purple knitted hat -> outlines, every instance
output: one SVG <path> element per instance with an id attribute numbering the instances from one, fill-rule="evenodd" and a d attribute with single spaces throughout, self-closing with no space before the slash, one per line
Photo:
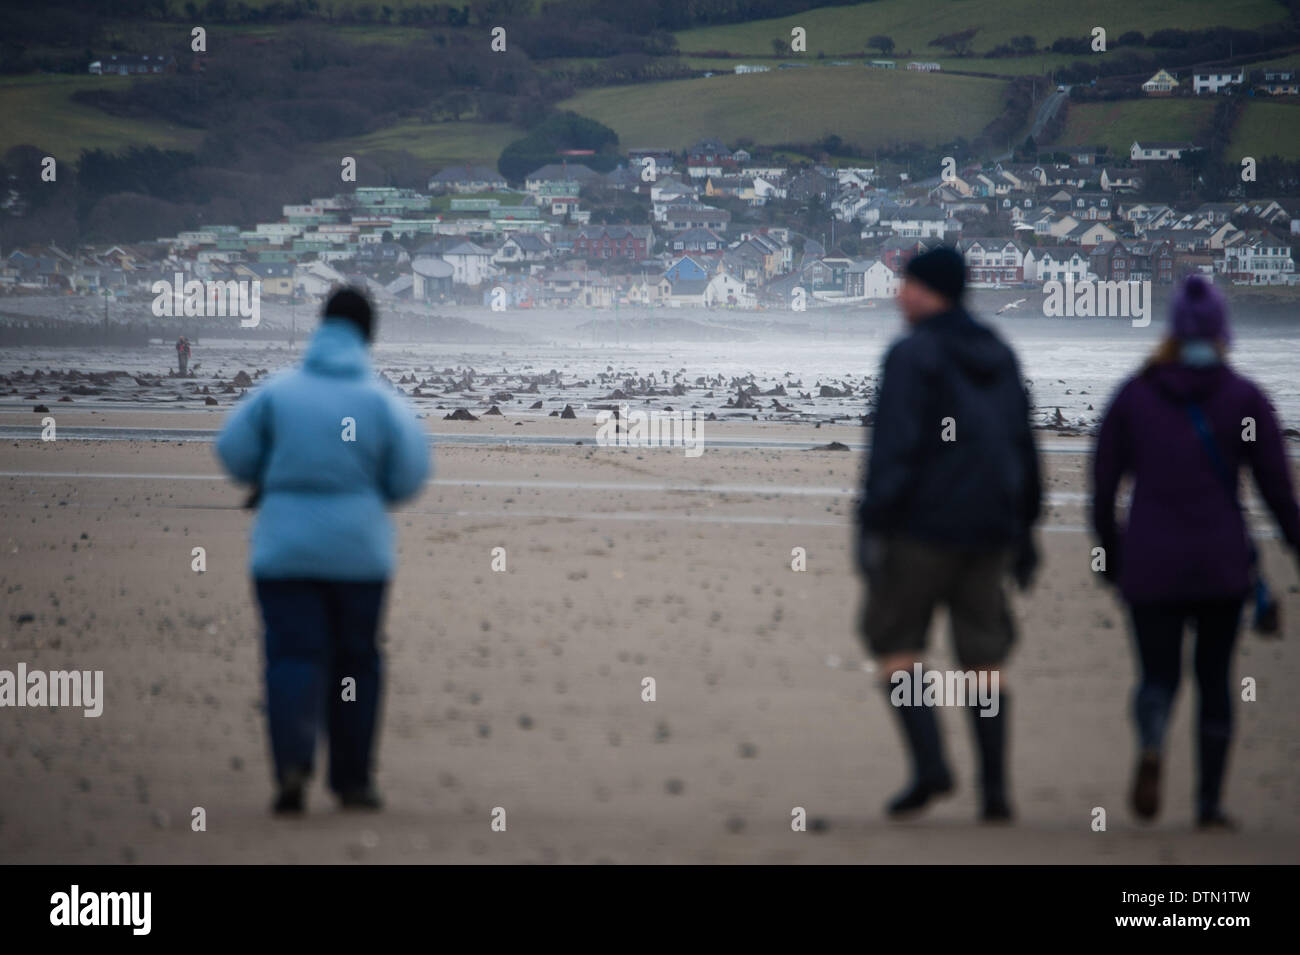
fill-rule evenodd
<path id="1" fill-rule="evenodd" d="M 1187 277 L 1175 295 L 1171 304 L 1170 325 L 1172 337 L 1180 341 L 1196 339 L 1229 341 L 1231 337 L 1226 301 L 1221 291 L 1202 275 L 1194 274 Z"/>

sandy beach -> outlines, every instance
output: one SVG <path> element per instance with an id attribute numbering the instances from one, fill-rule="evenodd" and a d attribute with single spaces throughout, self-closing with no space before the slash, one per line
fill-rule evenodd
<path id="1" fill-rule="evenodd" d="M 861 594 L 848 551 L 853 494 L 860 480 L 861 453 L 810 449 L 836 440 L 857 449 L 868 433 L 854 426 L 711 421 L 704 452 L 596 447 L 594 412 L 570 421 L 512 415 L 471 423 L 425 419 L 437 439 L 435 482 L 396 515 L 401 555 L 385 625 L 388 673 L 378 778 L 389 808 L 377 816 L 341 815 L 317 778 L 303 821 L 272 819 L 258 625 L 245 566 L 249 516 L 201 434 L 168 440 L 166 429 L 215 430 L 226 410 L 101 412 L 68 408 L 59 428 L 135 427 L 156 440 L 6 439 L 1 457 L 0 668 L 104 670 L 103 716 L 85 719 L 79 710 L 16 708 L 0 712 L 0 858 L 8 862 L 114 863 L 389 862 L 1295 863 L 1300 857 L 1300 714 L 1296 571 L 1273 537 L 1262 541 L 1264 564 L 1282 599 L 1287 640 L 1269 643 L 1243 632 L 1234 675 L 1258 680 L 1258 702 L 1236 704 L 1238 730 L 1225 803 L 1243 831 L 1209 835 L 1192 830 L 1191 688 L 1185 679 L 1171 730 L 1166 809 L 1159 824 L 1139 828 L 1125 806 L 1134 745 L 1126 712 L 1134 675 L 1122 610 L 1091 574 L 1084 510 L 1087 439 L 1042 434 L 1050 497 L 1042 538 L 1045 561 L 1036 590 L 1016 599 L 1023 631 L 1004 686 L 1011 704 L 1014 828 L 975 824 L 974 769 L 966 713 L 940 713 L 960 788 L 917 823 L 888 824 L 880 807 L 906 776 L 897 730 L 853 630 Z M 40 416 L 17 410 L 0 413 L 0 428 L 34 428 Z M 931 633 L 936 665 L 952 663 L 943 621 Z M 806 809 L 810 831 L 791 831 L 793 808 Z M 1107 832 L 1091 831 L 1095 806 L 1108 810 Z M 807 571 L 791 570 L 792 548 L 806 549 Z M 191 570 L 193 547 L 206 549 L 206 572 Z M 207 831 L 191 831 L 193 808 L 205 809 Z M 491 570 L 496 547 L 506 548 L 507 572 Z M 657 700 L 642 702 L 643 678 L 656 680 Z M 495 807 L 507 811 L 506 832 L 490 828 Z M 527 434 L 552 443 L 508 442 Z M 493 435 L 477 445 L 457 435 Z"/>

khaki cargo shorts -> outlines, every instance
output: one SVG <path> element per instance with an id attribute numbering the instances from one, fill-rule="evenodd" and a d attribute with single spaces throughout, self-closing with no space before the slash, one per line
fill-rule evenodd
<path id="1" fill-rule="evenodd" d="M 1006 577 L 1011 555 L 1005 550 L 970 552 L 932 545 L 915 539 L 892 538 L 885 542 L 882 565 L 874 586 L 869 585 L 859 631 L 869 651 L 877 657 L 906 652 L 923 653 L 934 609 L 941 604 L 948 608 L 957 660 L 967 668 L 996 665 L 1005 660 L 1017 636 L 1005 589 Z"/>

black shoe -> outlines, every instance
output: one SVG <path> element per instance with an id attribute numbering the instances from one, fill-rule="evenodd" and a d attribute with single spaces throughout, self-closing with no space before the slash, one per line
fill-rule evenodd
<path id="1" fill-rule="evenodd" d="M 1151 820 L 1158 814 L 1160 802 L 1160 778 L 1161 762 L 1159 754 L 1154 752 L 1144 752 L 1140 758 L 1135 774 L 1132 795 L 1132 807 L 1135 814 L 1142 820 Z"/>
<path id="2" fill-rule="evenodd" d="M 1209 813 L 1203 813 L 1198 816 L 1197 828 L 1204 831 L 1216 831 L 1225 832 L 1236 831 L 1238 827 L 1235 821 L 1225 815 L 1220 810 Z"/>
<path id="3" fill-rule="evenodd" d="M 886 806 L 886 814 L 893 818 L 905 817 L 920 811 L 933 799 L 951 794 L 955 785 L 950 774 L 933 780 L 917 780 L 908 788 L 893 798 Z"/>
<path id="4" fill-rule="evenodd" d="M 1013 821 L 1013 813 L 1009 804 L 1005 797 L 999 796 L 995 797 L 986 797 L 981 812 L 980 821 L 986 823 L 1008 823 Z"/>
<path id="5" fill-rule="evenodd" d="M 341 808 L 345 810 L 370 811 L 380 811 L 383 807 L 382 799 L 374 787 L 367 787 L 343 791 L 338 794 Z"/>
<path id="6" fill-rule="evenodd" d="M 299 815 L 305 812 L 305 790 L 309 772 L 299 769 L 286 770 L 280 781 L 278 793 L 272 808 L 273 813 L 277 815 Z"/>

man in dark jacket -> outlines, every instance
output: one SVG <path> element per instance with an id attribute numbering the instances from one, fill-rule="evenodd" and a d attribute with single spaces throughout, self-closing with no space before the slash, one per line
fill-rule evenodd
<path id="1" fill-rule="evenodd" d="M 864 493 L 858 513 L 858 558 L 869 585 L 862 625 L 864 639 L 876 659 L 911 751 L 914 773 L 912 784 L 886 807 L 891 816 L 911 813 L 954 788 L 941 746 L 937 720 L 929 706 L 901 705 L 890 687 L 898 675 L 919 667 L 933 610 L 939 603 L 948 606 L 958 660 L 968 670 L 985 671 L 999 696 L 997 707 L 970 707 L 980 754 L 984 820 L 1002 822 L 1012 816 L 1005 785 L 1006 693 L 1001 689 L 1000 668 L 1015 638 L 1014 625 L 1003 586 L 1003 575 L 1010 569 L 1024 588 L 1029 586 L 1037 561 L 1031 531 L 1040 513 L 1041 481 L 1026 396 L 1015 355 L 991 329 L 975 321 L 961 305 L 965 281 L 965 263 L 956 251 L 942 246 L 910 260 L 897 298 L 911 332 L 892 345 L 884 360 Z"/>

